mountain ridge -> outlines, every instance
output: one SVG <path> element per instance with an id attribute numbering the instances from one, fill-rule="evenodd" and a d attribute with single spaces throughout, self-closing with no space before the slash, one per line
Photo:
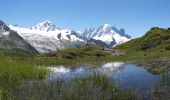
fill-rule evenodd
<path id="1" fill-rule="evenodd" d="M 28 28 L 18 27 L 12 26 L 14 25 L 9 25 L 9 27 L 13 30 L 17 32 L 28 42 L 40 52 L 45 52 L 59 50 L 63 50 L 69 48 L 85 45 L 85 44 L 81 38 L 77 37 L 73 31 L 71 30 L 65 29 L 63 30 L 58 28 L 57 29 L 55 25 L 48 21 L 45 21 L 40 23 L 35 26 Z"/>
<path id="2" fill-rule="evenodd" d="M 64 50 L 66 49 L 78 47 L 86 45 L 97 45 L 100 47 L 105 48 L 109 48 L 116 45 L 123 43 L 129 40 L 130 40 L 131 37 L 125 33 L 124 29 L 121 29 L 119 30 L 113 26 L 108 24 L 105 24 L 101 26 L 101 30 L 97 30 L 101 32 L 99 33 L 95 33 L 99 35 L 99 37 L 94 37 L 96 38 L 84 36 L 85 32 L 76 32 L 72 30 L 66 29 L 61 29 L 59 28 L 49 20 L 46 20 L 42 22 L 35 25 L 36 26 L 28 27 L 22 27 L 14 25 L 8 25 L 9 28 L 17 32 L 20 36 L 34 47 L 41 53 L 42 52 L 47 52 L 59 50 Z M 109 41 L 104 41 L 107 40 L 108 40 L 109 37 Z M 116 30 L 113 32 L 111 31 Z M 84 34 L 81 34 L 82 33 Z"/>
<path id="3" fill-rule="evenodd" d="M 85 30 L 82 35 L 85 37 L 90 38 L 97 39 L 95 40 L 100 40 L 104 42 L 110 46 L 112 47 L 113 46 L 129 41 L 131 38 L 131 36 L 130 36 L 126 34 L 125 35 L 125 30 L 123 29 L 118 30 L 117 28 L 113 26 L 108 24 L 104 24 L 104 25 L 99 26 L 96 28 L 92 27 L 94 28 L 85 29 Z"/>

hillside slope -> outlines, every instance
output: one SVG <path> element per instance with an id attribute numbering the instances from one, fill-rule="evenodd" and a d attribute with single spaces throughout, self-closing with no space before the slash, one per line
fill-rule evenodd
<path id="1" fill-rule="evenodd" d="M 123 50 L 128 51 L 149 51 L 147 52 L 151 51 L 149 52 L 156 51 L 163 51 L 161 52 L 165 51 L 170 50 L 170 29 L 166 29 L 155 27 L 153 28 L 147 32 L 144 36 L 139 38 L 133 39 L 123 44 L 116 46 L 115 49 Z"/>

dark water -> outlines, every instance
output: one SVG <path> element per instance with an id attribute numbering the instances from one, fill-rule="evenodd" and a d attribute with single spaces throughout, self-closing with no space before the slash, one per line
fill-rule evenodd
<path id="1" fill-rule="evenodd" d="M 142 67 L 131 63 L 115 62 L 111 62 L 109 63 L 91 64 L 86 64 L 70 66 L 55 66 L 49 67 L 50 71 L 51 69 L 52 71 L 48 78 L 46 79 L 50 80 L 54 80 L 59 78 L 70 79 L 74 77 L 86 75 L 91 74 L 95 72 L 98 72 L 106 74 L 112 81 L 117 83 L 120 84 L 126 88 L 135 88 L 144 91 L 152 88 L 157 84 L 160 79 L 160 76 L 158 75 L 154 75 Z"/>

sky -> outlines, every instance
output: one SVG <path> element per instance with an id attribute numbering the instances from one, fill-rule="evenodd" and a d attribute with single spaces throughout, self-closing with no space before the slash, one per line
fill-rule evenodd
<path id="1" fill-rule="evenodd" d="M 64 29 L 69 29 L 77 31 L 84 31 L 85 28 L 96 27 L 107 23 L 112 25 L 118 28 L 118 29 L 123 28 L 125 29 L 126 33 L 130 35 L 135 38 L 143 35 L 152 27 L 160 27 L 165 28 L 170 27 L 170 0 L 1 0 L 0 3 L 0 20 L 3 20 L 5 23 L 10 24 L 17 24 L 24 27 L 33 26 L 40 22 L 44 21 L 45 20 L 49 20 L 53 22 L 57 27 Z"/>

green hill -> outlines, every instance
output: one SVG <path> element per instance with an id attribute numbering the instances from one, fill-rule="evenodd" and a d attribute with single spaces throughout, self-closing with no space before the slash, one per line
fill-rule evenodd
<path id="1" fill-rule="evenodd" d="M 123 50 L 128 52 L 129 50 L 129 52 L 132 51 L 149 51 L 147 52 L 152 51 L 150 52 L 155 51 L 165 51 L 170 50 L 170 29 L 166 29 L 155 27 L 154 28 L 150 28 L 152 29 L 148 31 L 144 36 L 139 38 L 133 39 L 130 41 L 123 44 L 119 45 L 116 47 L 114 48 L 116 49 Z"/>

